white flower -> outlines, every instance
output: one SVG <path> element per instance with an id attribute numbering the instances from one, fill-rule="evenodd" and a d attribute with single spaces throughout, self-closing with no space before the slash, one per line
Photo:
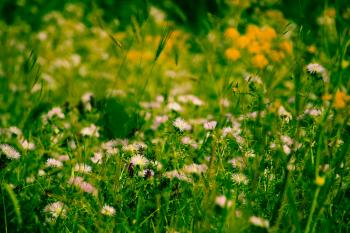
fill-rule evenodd
<path id="1" fill-rule="evenodd" d="M 287 123 L 288 122 L 292 119 L 292 117 L 291 113 L 289 113 L 282 105 L 278 108 L 278 115 L 285 118 Z"/>
<path id="2" fill-rule="evenodd" d="M 4 153 L 6 157 L 10 159 L 16 159 L 16 160 L 20 158 L 20 156 L 21 156 L 19 152 L 17 152 L 14 148 L 7 144 L 0 144 L 0 150 L 1 148 L 3 155 Z"/>
<path id="3" fill-rule="evenodd" d="M 181 112 L 183 110 L 181 106 L 181 105 L 176 102 L 170 102 L 167 106 L 168 109 L 176 112 Z"/>
<path id="4" fill-rule="evenodd" d="M 203 124 L 205 129 L 208 130 L 214 130 L 217 124 L 217 122 L 215 121 L 209 121 L 207 122 L 206 122 Z"/>
<path id="5" fill-rule="evenodd" d="M 181 131 L 188 131 L 192 129 L 192 126 L 181 118 L 177 118 L 173 123 L 173 125 Z"/>
<path id="6" fill-rule="evenodd" d="M 44 208 L 44 212 L 49 213 L 51 216 L 52 217 L 56 219 L 56 218 L 61 217 L 66 217 L 66 213 L 67 211 L 62 202 L 58 201 L 59 202 L 56 202 L 49 204 Z"/>
<path id="7" fill-rule="evenodd" d="M 315 63 L 310 63 L 312 64 L 308 64 L 306 68 L 309 73 L 312 74 L 317 74 L 322 76 L 324 82 L 329 82 L 329 77 L 327 71 L 322 65 Z"/>
<path id="8" fill-rule="evenodd" d="M 8 128 L 8 130 L 9 132 L 18 136 L 22 135 L 22 131 L 17 127 L 16 126 L 12 126 Z"/>
<path id="9" fill-rule="evenodd" d="M 234 182 L 238 184 L 242 184 L 247 185 L 249 181 L 247 177 L 244 174 L 240 173 L 234 173 L 232 176 L 233 183 Z"/>
<path id="10" fill-rule="evenodd" d="M 56 167 L 58 168 L 63 166 L 63 163 L 61 161 L 51 158 L 49 158 L 46 163 L 46 167 Z"/>
<path id="11" fill-rule="evenodd" d="M 227 108 L 228 107 L 230 106 L 230 102 L 227 98 L 224 98 L 220 99 L 220 105 L 222 105 L 222 106 Z"/>
<path id="12" fill-rule="evenodd" d="M 88 127 L 83 128 L 80 132 L 83 136 L 88 136 L 93 137 L 93 136 L 98 138 L 100 136 L 98 131 L 99 129 L 100 128 L 93 124 L 92 124 Z"/>
<path id="13" fill-rule="evenodd" d="M 254 225 L 260 227 L 264 228 L 268 228 L 269 226 L 269 221 L 259 217 L 255 216 L 251 216 L 249 219 L 249 222 Z"/>
<path id="14" fill-rule="evenodd" d="M 311 63 L 307 65 L 306 68 L 309 73 L 314 74 L 321 74 L 325 72 L 326 70 L 323 66 L 317 63 Z"/>
<path id="15" fill-rule="evenodd" d="M 149 162 L 148 159 L 141 155 L 137 154 L 138 155 L 133 156 L 130 161 L 130 163 L 131 163 L 136 166 L 137 165 L 141 167 L 142 167 L 146 166 Z"/>
<path id="16" fill-rule="evenodd" d="M 201 174 L 206 172 L 208 168 L 206 164 L 196 164 L 195 163 L 188 165 L 184 166 L 182 170 L 185 172 L 183 173 L 188 173 L 193 174 L 193 173 L 197 174 Z"/>
<path id="17" fill-rule="evenodd" d="M 81 164 L 76 164 L 74 167 L 74 171 L 84 173 L 90 173 L 92 169 L 91 166 L 88 165 L 83 163 L 79 163 Z"/>
<path id="18" fill-rule="evenodd" d="M 182 172 L 176 171 L 178 170 L 172 170 L 174 171 L 169 171 L 165 173 L 165 175 L 167 178 L 172 179 L 176 178 L 180 180 L 188 182 L 192 182 L 193 181 Z"/>
<path id="19" fill-rule="evenodd" d="M 104 205 L 101 211 L 101 214 L 108 216 L 114 216 L 116 212 L 116 211 L 113 207 L 108 205 Z"/>
<path id="20" fill-rule="evenodd" d="M 61 119 L 63 119 L 65 117 L 63 111 L 62 113 L 62 109 L 59 107 L 55 107 L 51 109 L 47 114 L 47 118 L 51 119 L 52 118 L 55 116 L 56 116 Z"/>
<path id="21" fill-rule="evenodd" d="M 226 196 L 222 195 L 221 196 L 217 196 L 215 200 L 216 205 L 220 206 L 221 208 L 230 207 L 232 206 L 232 202 L 231 200 L 227 200 Z"/>

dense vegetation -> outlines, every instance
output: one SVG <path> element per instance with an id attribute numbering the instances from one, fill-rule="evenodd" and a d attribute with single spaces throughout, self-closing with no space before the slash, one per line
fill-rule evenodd
<path id="1" fill-rule="evenodd" d="M 346 1 L 280 1 L 276 0 L 158 1 L 103 1 L 93 4 L 88 1 L 44 1 L 6 0 L 0 3 L 0 221 L 0 232 L 306 232 L 350 232 L 350 152 L 350 92 L 350 4 Z"/>

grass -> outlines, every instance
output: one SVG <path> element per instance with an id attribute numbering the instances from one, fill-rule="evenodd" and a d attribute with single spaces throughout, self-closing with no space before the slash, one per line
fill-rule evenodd
<path id="1" fill-rule="evenodd" d="M 212 27 L 207 35 L 197 34 L 162 18 L 162 12 L 152 7 L 150 16 L 142 25 L 134 18 L 125 30 L 119 30 L 116 22 L 102 22 L 101 12 L 96 6 L 89 11 L 78 4 L 67 4 L 62 12 L 49 12 L 44 18 L 39 31 L 32 30 L 25 22 L 19 21 L 9 25 L 0 20 L 0 146 L 1 207 L 0 214 L 1 232 L 305 232 L 348 232 L 350 220 L 348 195 L 350 182 L 349 165 L 350 126 L 349 121 L 349 28 L 337 27 L 337 21 L 347 20 L 345 12 L 333 5 L 326 5 L 312 23 L 319 24 L 314 32 L 284 17 L 280 11 L 261 6 L 255 8 L 255 14 L 248 14 L 249 6 L 231 3 L 223 19 L 210 18 Z"/>

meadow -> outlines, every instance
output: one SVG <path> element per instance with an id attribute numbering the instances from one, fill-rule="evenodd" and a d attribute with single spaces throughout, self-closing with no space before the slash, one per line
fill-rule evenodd
<path id="1" fill-rule="evenodd" d="M 44 3 L 40 1 L 5 1 L 0 6 L 0 232 L 289 232 L 350 232 L 350 87 L 350 4 L 346 1 L 288 1 L 268 0 L 192 1 L 130 1 L 130 8 L 114 12 L 122 2 L 105 1 L 103 6 L 82 1 Z"/>

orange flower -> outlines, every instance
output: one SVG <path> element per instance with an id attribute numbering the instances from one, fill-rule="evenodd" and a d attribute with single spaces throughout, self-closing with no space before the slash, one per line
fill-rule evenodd
<path id="1" fill-rule="evenodd" d="M 345 108 L 347 103 L 347 101 L 349 101 L 350 100 L 350 96 L 348 96 L 345 92 L 341 91 L 338 90 L 335 95 L 334 106 L 335 108 L 340 109 Z"/>
<path id="2" fill-rule="evenodd" d="M 277 37 L 277 33 L 276 32 L 272 27 L 267 27 L 262 29 L 262 32 L 260 36 L 262 40 L 266 41 L 270 41 L 275 38 Z"/>
<path id="3" fill-rule="evenodd" d="M 245 35 L 241 36 L 238 39 L 238 47 L 242 48 L 246 48 L 251 42 L 251 38 L 249 36 Z"/>
<path id="4" fill-rule="evenodd" d="M 268 64 L 268 61 L 266 57 L 262 54 L 258 54 L 256 55 L 252 58 L 252 62 L 254 66 L 260 69 L 261 69 L 265 68 Z"/>
<path id="5" fill-rule="evenodd" d="M 288 41 L 285 41 L 281 42 L 280 46 L 282 50 L 286 51 L 287 53 L 291 54 L 293 49 L 293 45 Z"/>
<path id="6" fill-rule="evenodd" d="M 227 59 L 235 61 L 239 59 L 240 58 L 240 54 L 239 50 L 238 50 L 234 48 L 230 48 L 225 51 L 225 55 Z"/>
<path id="7" fill-rule="evenodd" d="M 269 57 L 270 57 L 272 61 L 277 62 L 281 61 L 284 57 L 284 54 L 282 52 L 273 50 L 269 53 Z"/>
<path id="8" fill-rule="evenodd" d="M 261 52 L 261 47 L 258 42 L 255 41 L 251 43 L 248 47 L 248 51 L 251 53 L 256 54 Z"/>
<path id="9" fill-rule="evenodd" d="M 231 27 L 229 28 L 227 28 L 224 35 L 225 35 L 226 38 L 234 40 L 238 39 L 240 35 L 238 31 L 235 28 Z"/>

